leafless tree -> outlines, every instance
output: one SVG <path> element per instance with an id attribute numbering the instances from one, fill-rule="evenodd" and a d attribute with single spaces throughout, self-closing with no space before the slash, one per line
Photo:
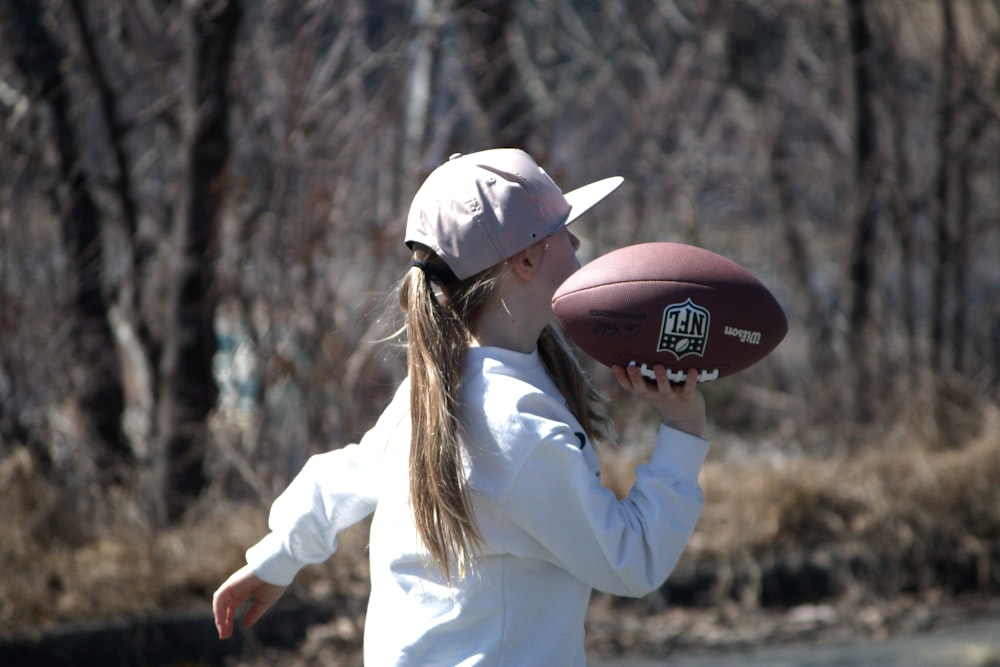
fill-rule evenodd
<path id="1" fill-rule="evenodd" d="M 112 447 L 117 456 L 131 452 L 137 461 L 142 488 L 159 490 L 143 495 L 152 503 L 154 515 L 173 520 L 202 487 L 201 461 L 205 443 L 205 421 L 216 400 L 212 373 L 215 230 L 224 198 L 228 153 L 226 81 L 239 15 L 235 2 L 185 3 L 179 12 L 168 12 L 153 19 L 177 24 L 178 87 L 159 91 L 171 98 L 177 146 L 170 217 L 160 219 L 164 226 L 149 239 L 141 239 L 140 218 L 143 214 L 132 183 L 140 156 L 131 151 L 128 123 L 137 122 L 133 109 L 123 110 L 125 92 L 117 88 L 107 50 L 119 45 L 100 43 L 91 21 L 110 20 L 110 12 L 92 11 L 76 0 L 67 3 L 64 17 L 56 5 L 12 0 L 4 5 L 4 28 L 13 45 L 13 57 L 36 105 L 46 109 L 52 119 L 53 142 L 59 154 L 58 180 L 50 185 L 58 208 L 76 292 L 71 322 L 76 332 L 73 357 L 84 386 L 78 388 L 83 419 L 95 425 L 93 438 L 75 445 L 86 458 L 86 442 Z M 158 411 L 143 418 L 152 428 L 132 432 L 129 447 L 123 434 L 124 386 L 137 380 Z M 132 262 L 118 288 L 110 279 L 107 238 L 117 232 L 125 239 Z M 71 49 L 80 55 L 83 67 L 68 74 L 80 79 L 71 82 L 63 68 Z M 73 87 L 81 83 L 94 93 L 74 101 Z M 56 33 L 57 18 L 63 18 L 76 32 Z M 158 284 L 163 287 L 152 309 L 148 300 Z M 123 330 L 134 332 L 134 347 L 125 342 Z M 109 155 L 110 168 L 92 156 Z M 109 206 L 98 206 L 98 198 L 112 201 Z"/>
<path id="2" fill-rule="evenodd" d="M 616 172 L 627 177 L 624 188 L 579 225 L 584 260 L 623 244 L 665 239 L 705 245 L 746 265 L 772 287 L 792 319 L 789 338 L 767 361 L 713 390 L 721 428 L 765 427 L 790 420 L 801 427 L 791 440 L 845 441 L 860 414 L 868 435 L 887 426 L 902 405 L 932 405 L 938 390 L 931 369 L 968 379 L 960 395 L 976 397 L 997 380 L 996 250 L 998 119 L 1000 15 L 993 0 L 931 3 L 724 0 L 649 2 L 386 0 L 323 2 L 0 0 L 4 38 L 0 44 L 0 233 L 4 300 L 0 307 L 0 438 L 53 442 L 52 430 L 85 415 L 92 446 L 69 450 L 91 460 L 98 449 L 134 476 L 154 517 L 174 518 L 211 479 L 231 492 L 275 493 L 310 453 L 355 439 L 373 419 L 404 371 L 391 335 L 398 327 L 391 291 L 407 262 L 399 236 L 409 200 L 422 177 L 451 153 L 507 144 L 527 148 L 567 188 Z M 27 296 L 34 283 L 50 286 L 34 304 Z"/>
<path id="3" fill-rule="evenodd" d="M 863 0 L 848 0 L 848 20 L 854 100 L 855 197 L 850 268 L 851 295 L 848 322 L 850 335 L 859 341 L 853 360 L 857 375 L 854 384 L 855 404 L 854 415 L 862 422 L 870 422 L 878 393 L 876 362 L 880 340 L 873 325 L 872 302 L 876 286 L 874 273 L 878 254 L 879 200 L 883 178 L 881 157 L 878 144 L 874 103 L 875 71 L 873 37 Z"/>
<path id="4" fill-rule="evenodd" d="M 69 344 L 73 351 L 70 373 L 86 424 L 92 430 L 95 442 L 102 444 L 98 466 L 111 467 L 117 457 L 128 451 L 121 427 L 124 399 L 112 332 L 108 317 L 108 299 L 102 280 L 104 249 L 101 237 L 101 215 L 92 195 L 90 177 L 84 165 L 68 87 L 61 68 L 66 56 L 65 50 L 43 21 L 43 9 L 38 3 L 10 0 L 1 15 L 3 35 L 11 44 L 12 60 L 28 83 L 28 92 L 33 103 L 46 106 L 51 110 L 52 139 L 58 158 L 57 176 L 46 184 L 55 214 L 59 217 L 74 293 L 71 304 Z"/>

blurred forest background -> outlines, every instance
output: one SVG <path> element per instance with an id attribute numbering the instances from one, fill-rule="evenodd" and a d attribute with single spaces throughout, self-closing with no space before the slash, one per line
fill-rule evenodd
<path id="1" fill-rule="evenodd" d="M 311 454 L 357 440 L 378 414 L 404 372 L 391 291 L 408 262 L 401 236 L 408 202 L 422 178 L 452 152 L 514 145 L 530 151 L 565 190 L 614 173 L 626 177 L 624 188 L 577 226 L 584 261 L 622 245 L 662 239 L 701 245 L 745 265 L 771 288 L 790 316 L 789 337 L 767 361 L 706 389 L 715 445 L 706 475 L 706 515 L 664 601 L 728 613 L 778 606 L 854 603 L 885 611 L 885 600 L 1000 593 L 1000 0 L 307 0 L 0 0 L 0 508 L 8 518 L 0 529 L 0 631 L 207 606 L 211 592 L 264 531 L 267 506 Z M 365 586 L 362 536 L 350 568 L 324 590 L 360 617 Z M 617 411 L 626 440 L 646 439 L 651 425 L 625 402 Z M 663 614 L 662 601 L 613 602 L 596 595 L 594 603 L 652 618 Z M 613 651 L 653 640 L 627 639 L 595 617 L 593 635 Z"/>

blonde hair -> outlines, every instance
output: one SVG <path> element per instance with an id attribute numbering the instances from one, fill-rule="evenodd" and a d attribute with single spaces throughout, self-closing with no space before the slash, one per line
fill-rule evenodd
<path id="1" fill-rule="evenodd" d="M 410 501 L 417 530 L 433 561 L 449 582 L 453 566 L 463 579 L 483 545 L 472 508 L 464 470 L 460 418 L 461 408 L 460 397 L 467 350 L 473 338 L 472 326 L 494 292 L 503 268 L 501 264 L 462 281 L 441 277 L 451 273 L 443 261 L 425 247 L 415 243 L 414 264 L 403 279 L 399 291 L 400 304 L 404 312 L 407 337 L 407 360 L 410 383 L 411 443 L 409 462 Z M 611 442 L 616 439 L 605 396 L 594 388 L 559 329 L 550 323 L 539 338 L 539 353 L 547 370 L 590 439 Z"/>

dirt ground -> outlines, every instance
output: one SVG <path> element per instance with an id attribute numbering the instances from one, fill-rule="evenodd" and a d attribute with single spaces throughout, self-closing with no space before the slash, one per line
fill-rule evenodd
<path id="1" fill-rule="evenodd" d="M 846 644 L 879 647 L 889 641 L 924 636 L 973 623 L 999 610 L 996 598 L 972 597 L 944 602 L 903 598 L 863 607 L 841 603 L 802 606 L 790 609 L 743 611 L 727 606 L 708 609 L 672 608 L 652 613 L 641 604 L 626 604 L 601 595 L 595 597 L 587 618 L 588 660 L 596 664 L 615 665 L 626 659 L 637 665 L 672 664 L 682 656 L 737 656 L 766 650 L 781 651 L 780 647 L 799 648 L 802 655 L 809 655 L 809 647 L 828 647 Z M 252 643 L 244 647 L 242 655 L 225 660 L 228 667 L 261 667 L 278 664 L 290 667 L 361 667 L 360 627 L 344 618 L 309 627 L 304 640 L 295 648 L 274 648 Z M 1000 659 L 1000 647 L 991 655 Z M 943 663 L 938 667 L 958 667 Z"/>

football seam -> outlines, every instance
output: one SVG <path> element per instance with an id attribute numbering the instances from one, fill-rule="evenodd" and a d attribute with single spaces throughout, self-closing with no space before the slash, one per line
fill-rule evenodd
<path id="1" fill-rule="evenodd" d="M 553 298 L 553 303 L 567 296 L 612 286 L 622 286 L 646 284 L 666 284 L 687 285 L 716 290 L 757 290 L 760 286 L 756 285 L 734 284 L 708 284 L 682 280 L 664 279 L 658 280 L 642 279 L 626 280 L 616 282 L 611 282 L 577 288 L 570 291 L 557 291 Z"/>

